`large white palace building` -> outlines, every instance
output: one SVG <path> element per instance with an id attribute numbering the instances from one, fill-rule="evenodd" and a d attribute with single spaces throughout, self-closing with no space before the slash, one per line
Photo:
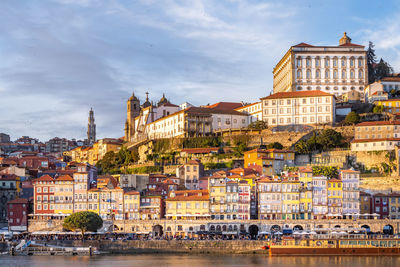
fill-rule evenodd
<path id="1" fill-rule="evenodd" d="M 313 90 L 320 90 L 338 96 L 350 91 L 355 90 L 363 93 L 365 87 L 368 83 L 368 74 L 366 58 L 366 52 L 364 46 L 351 43 L 351 39 L 344 32 L 344 36 L 339 40 L 339 46 L 315 46 L 304 43 L 292 46 L 275 67 L 273 71 L 273 93 Z"/>

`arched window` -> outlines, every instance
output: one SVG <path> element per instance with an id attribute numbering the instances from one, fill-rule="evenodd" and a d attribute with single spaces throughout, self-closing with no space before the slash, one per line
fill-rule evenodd
<path id="1" fill-rule="evenodd" d="M 325 88 L 328 92 L 330 89 L 330 87 L 328 86 Z"/>
<path id="2" fill-rule="evenodd" d="M 359 91 L 363 91 L 363 87 L 359 87 Z"/>
<path id="3" fill-rule="evenodd" d="M 342 87 L 342 90 L 345 91 L 348 89 L 346 87 Z"/>
<path id="4" fill-rule="evenodd" d="M 311 88 L 310 86 L 306 88 L 308 89 L 306 90 L 309 90 L 310 92 Z"/>
<path id="5" fill-rule="evenodd" d="M 315 60 L 315 65 L 316 67 L 320 67 L 320 59 L 318 56 Z"/>
<path id="6" fill-rule="evenodd" d="M 337 91 L 338 89 L 338 87 L 334 87 L 334 90 Z"/>
<path id="7" fill-rule="evenodd" d="M 355 87 L 351 87 L 351 90 L 355 90 Z"/>
<path id="8" fill-rule="evenodd" d="M 325 59 L 325 67 L 329 67 L 330 63 L 330 59 L 331 58 L 327 57 Z"/>
<path id="9" fill-rule="evenodd" d="M 358 67 L 361 68 L 362 66 L 362 62 L 363 62 L 362 58 L 359 58 L 358 61 Z"/>
<path id="10" fill-rule="evenodd" d="M 300 79 L 302 78 L 302 72 L 303 71 L 299 70 L 297 72 L 297 78 Z"/>
<path id="11" fill-rule="evenodd" d="M 346 67 L 346 60 L 347 59 L 343 58 L 341 60 L 341 65 L 342 67 Z"/>
<path id="12" fill-rule="evenodd" d="M 350 78 L 352 79 L 356 78 L 354 76 L 354 72 L 352 69 L 350 72 Z"/>
<path id="13" fill-rule="evenodd" d="M 363 78 L 363 71 L 361 70 L 359 70 L 359 76 L 358 74 L 359 78 Z"/>
<path id="14" fill-rule="evenodd" d="M 299 85 L 297 88 L 298 91 L 301 91 L 302 89 L 301 85 L 300 87 Z"/>
<path id="15" fill-rule="evenodd" d="M 312 59 L 308 58 L 306 60 L 306 65 L 307 67 L 311 67 L 311 60 Z"/>
<path id="16" fill-rule="evenodd" d="M 311 70 L 307 70 L 306 75 L 307 79 L 311 79 Z"/>
<path id="17" fill-rule="evenodd" d="M 351 58 L 350 61 L 350 67 L 354 67 L 354 58 Z"/>
<path id="18" fill-rule="evenodd" d="M 337 57 L 333 58 L 333 66 L 336 67 L 337 67 L 337 58 L 335 58 Z"/>
<path id="19" fill-rule="evenodd" d="M 342 79 L 346 78 L 346 71 L 342 71 Z"/>
<path id="20" fill-rule="evenodd" d="M 327 69 L 325 72 L 325 78 L 328 79 L 329 77 L 329 72 Z"/>
<path id="21" fill-rule="evenodd" d="M 319 80 L 320 76 L 320 70 L 316 70 L 316 78 L 318 78 Z"/>
<path id="22" fill-rule="evenodd" d="M 301 57 L 298 57 L 296 62 L 297 66 L 297 67 L 301 67 L 302 65 L 302 61 Z"/>
<path id="23" fill-rule="evenodd" d="M 319 86 L 317 86 L 316 90 L 321 90 L 321 87 Z"/>
<path id="24" fill-rule="evenodd" d="M 338 74 L 336 69 L 335 71 L 334 69 L 333 78 L 336 79 L 337 79 Z"/>

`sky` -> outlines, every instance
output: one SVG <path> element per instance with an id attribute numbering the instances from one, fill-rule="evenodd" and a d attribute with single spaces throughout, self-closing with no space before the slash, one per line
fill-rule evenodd
<path id="1" fill-rule="evenodd" d="M 10 134 L 12 141 L 23 135 L 39 138 L 42 142 L 56 136 L 69 138 L 84 139 L 86 135 L 88 111 L 93 107 L 97 126 L 97 138 L 122 137 L 126 113 L 126 101 L 133 92 L 143 101 L 147 90 L 151 100 L 158 101 L 164 93 L 173 104 L 187 102 L 198 105 L 222 101 L 241 102 L 254 102 L 272 92 L 272 69 L 290 46 L 302 42 L 317 45 L 336 45 L 345 30 L 354 43 L 365 45 L 370 41 L 374 42 L 377 56 L 382 57 L 400 73 L 400 1 L 330 0 L 284 0 L 278 1 L 220 0 L 47 0 L 0 0 L 0 132 Z"/>

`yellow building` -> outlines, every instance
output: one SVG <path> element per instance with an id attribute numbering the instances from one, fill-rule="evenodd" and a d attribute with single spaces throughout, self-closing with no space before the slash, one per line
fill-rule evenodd
<path id="1" fill-rule="evenodd" d="M 385 112 L 388 112 L 393 114 L 398 113 L 400 113 L 400 99 L 389 99 L 387 100 L 383 100 L 375 101 L 375 103 L 374 104 L 378 106 L 383 106 Z"/>
<path id="2" fill-rule="evenodd" d="M 327 184 L 328 188 L 328 198 L 328 216 L 330 215 L 331 216 L 338 215 L 338 214 L 342 215 L 343 211 L 343 201 L 342 180 L 338 179 L 333 178 L 333 179 L 328 180 Z"/>
<path id="3" fill-rule="evenodd" d="M 94 212 L 98 214 L 100 214 L 100 190 L 96 188 L 93 188 L 88 190 L 88 211 Z"/>
<path id="4" fill-rule="evenodd" d="M 104 219 L 108 219 L 123 220 L 124 216 L 123 205 L 123 189 L 122 189 L 118 187 L 112 188 L 105 187 L 100 189 L 100 206 L 99 215 Z"/>
<path id="5" fill-rule="evenodd" d="M 389 201 L 389 218 L 392 219 L 400 219 L 400 194 L 398 193 L 394 193 L 394 192 L 388 195 Z"/>
<path id="6" fill-rule="evenodd" d="M 69 215 L 73 213 L 73 205 L 74 181 L 72 177 L 68 175 L 63 175 L 55 179 L 55 190 L 54 194 L 55 208 L 54 213 L 57 214 L 62 214 Z"/>
<path id="7" fill-rule="evenodd" d="M 273 149 L 254 149 L 244 153 L 244 168 L 250 168 L 256 170 L 260 174 L 270 176 L 279 174 L 283 169 L 284 166 L 294 166 L 294 159 L 295 155 L 294 151 L 287 150 Z"/>
<path id="8" fill-rule="evenodd" d="M 283 179 L 281 184 L 282 186 L 282 219 L 300 219 L 299 209 L 300 205 L 300 196 L 299 192 L 300 186 L 300 182 L 297 177 L 289 177 Z"/>
<path id="9" fill-rule="evenodd" d="M 210 218 L 209 201 L 209 194 L 208 190 L 184 190 L 180 191 L 172 191 L 169 196 L 166 200 L 166 215 L 165 215 L 167 219 L 205 219 Z"/>
<path id="10" fill-rule="evenodd" d="M 124 193 L 124 219 L 127 220 L 131 220 L 135 219 L 136 220 L 140 219 L 140 193 L 136 191 L 130 191 Z"/>
<path id="11" fill-rule="evenodd" d="M 221 219 L 221 220 L 225 219 L 225 215 L 227 207 L 226 202 L 226 176 L 217 175 L 209 178 L 208 188 L 209 188 L 210 207 L 211 219 Z"/>
<path id="12" fill-rule="evenodd" d="M 103 159 L 104 155 L 108 152 L 112 151 L 117 152 L 121 149 L 123 142 L 119 139 L 108 138 L 104 138 L 99 140 L 92 145 L 94 146 L 86 147 L 82 146 L 76 148 L 65 154 L 66 155 L 70 155 L 72 160 L 79 163 L 88 163 L 94 166 L 99 160 Z"/>
<path id="13" fill-rule="evenodd" d="M 303 219 L 312 219 L 312 201 L 313 203 L 312 194 L 312 179 L 313 175 L 312 170 L 311 168 L 299 168 L 300 193 L 300 218 Z"/>

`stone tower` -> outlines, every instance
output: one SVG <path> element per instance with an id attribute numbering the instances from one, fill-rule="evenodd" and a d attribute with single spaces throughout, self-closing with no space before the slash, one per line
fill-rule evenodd
<path id="1" fill-rule="evenodd" d="M 132 96 L 128 99 L 127 104 L 127 119 L 125 125 L 125 141 L 129 141 L 132 136 L 134 135 L 135 131 L 135 118 L 140 115 L 140 102 L 138 98 L 136 97 L 134 93 L 132 93 Z"/>
<path id="2" fill-rule="evenodd" d="M 91 145 L 95 143 L 96 141 L 96 126 L 95 122 L 94 113 L 93 109 L 91 107 L 90 113 L 89 111 L 88 124 L 87 139 L 89 144 Z"/>
<path id="3" fill-rule="evenodd" d="M 347 34 L 345 31 L 343 36 L 339 41 L 339 45 L 342 45 L 351 43 L 351 38 L 347 36 Z"/>

